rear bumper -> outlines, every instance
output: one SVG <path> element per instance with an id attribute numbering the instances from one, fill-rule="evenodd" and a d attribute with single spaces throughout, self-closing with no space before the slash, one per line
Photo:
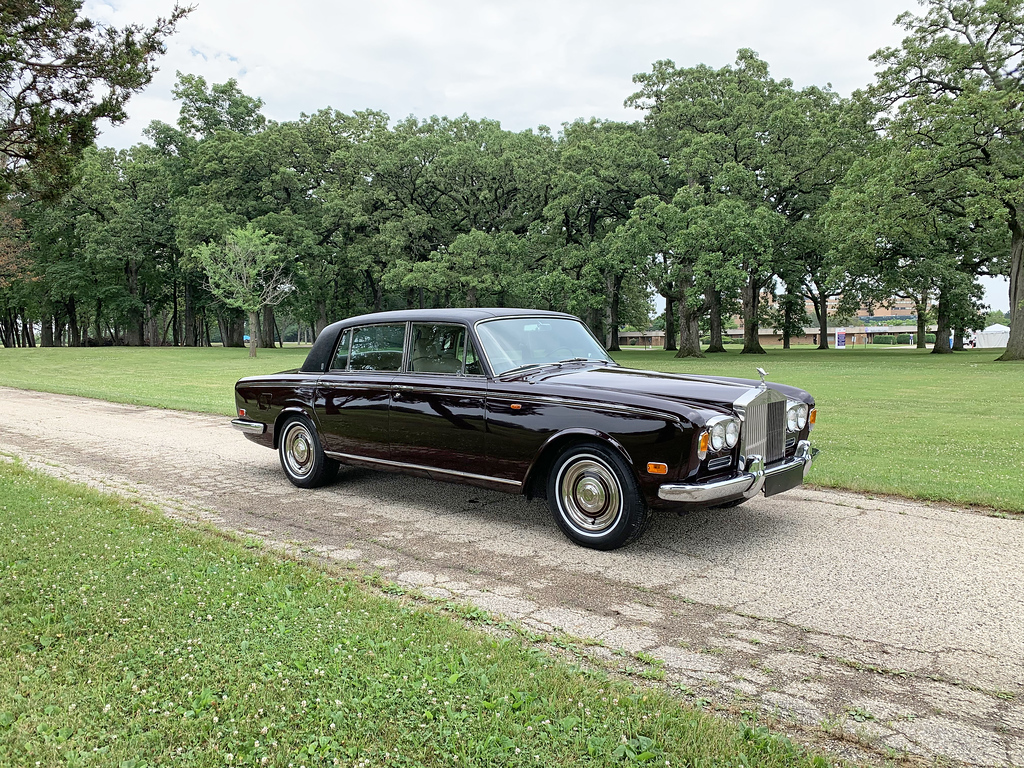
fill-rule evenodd
<path id="1" fill-rule="evenodd" d="M 813 459 L 818 451 L 812 448 L 809 441 L 803 440 L 797 444 L 795 455 L 790 459 L 766 469 L 761 456 L 749 456 L 745 462 L 746 471 L 728 479 L 706 483 L 665 484 L 659 487 L 658 497 L 669 502 L 705 505 L 728 501 L 739 498 L 751 498 L 763 491 L 768 495 L 773 495 L 801 484 L 812 464 Z"/>
<path id="2" fill-rule="evenodd" d="M 267 425 L 264 423 L 242 418 L 235 418 L 230 422 L 234 427 L 249 433 L 261 435 L 266 432 Z"/>

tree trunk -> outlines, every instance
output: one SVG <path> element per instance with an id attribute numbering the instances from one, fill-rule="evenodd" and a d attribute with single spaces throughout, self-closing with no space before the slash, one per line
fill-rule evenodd
<path id="1" fill-rule="evenodd" d="M 41 347 L 54 347 L 54 337 L 53 316 L 48 316 L 43 318 L 41 326 Z"/>
<path id="2" fill-rule="evenodd" d="M 828 331 L 827 296 L 819 289 L 818 295 L 813 301 L 815 308 L 815 312 L 819 327 L 819 338 L 817 350 L 828 350 Z"/>
<path id="3" fill-rule="evenodd" d="M 68 298 L 66 307 L 69 320 L 68 324 L 69 332 L 69 346 L 77 347 L 81 345 L 81 332 L 78 324 L 77 315 L 77 308 L 74 296 Z"/>
<path id="4" fill-rule="evenodd" d="M 609 285 L 611 289 L 611 300 L 609 305 L 608 320 L 609 323 L 608 334 L 609 343 L 607 347 L 608 351 L 620 351 L 619 336 L 619 305 L 622 280 L 622 275 L 610 278 Z"/>
<path id="5" fill-rule="evenodd" d="M 788 294 L 784 297 L 783 318 L 783 349 L 787 350 L 791 349 L 791 333 L 792 311 L 792 303 Z"/>
<path id="6" fill-rule="evenodd" d="M 172 311 L 171 315 L 172 335 L 172 343 L 175 347 L 179 346 L 178 302 L 178 285 L 176 277 L 172 282 Z"/>
<path id="7" fill-rule="evenodd" d="M 915 307 L 917 314 L 917 336 L 915 343 L 917 349 L 926 349 L 927 321 L 926 313 L 927 311 L 926 299 L 925 302 L 915 301 Z"/>
<path id="8" fill-rule="evenodd" d="M 686 286 L 681 286 L 680 296 L 678 301 L 680 334 L 678 351 L 674 357 L 679 358 L 704 358 L 700 344 L 699 317 L 702 310 L 693 310 L 686 299 Z"/>
<path id="9" fill-rule="evenodd" d="M 257 358 L 257 348 L 259 345 L 259 320 L 257 312 L 251 310 L 248 314 L 250 335 L 249 350 L 249 358 Z"/>
<path id="10" fill-rule="evenodd" d="M 723 334 L 721 292 L 716 289 L 710 289 L 707 293 L 707 298 L 709 309 L 709 347 L 704 351 L 708 354 L 726 352 L 724 345 Z"/>
<path id="11" fill-rule="evenodd" d="M 665 319 L 665 335 L 664 350 L 673 351 L 677 350 L 676 335 L 676 323 L 674 310 L 675 300 L 672 296 L 665 296 L 666 300 Z"/>
<path id="12" fill-rule="evenodd" d="M 260 348 L 271 349 L 275 347 L 274 329 L 275 325 L 274 310 L 272 306 L 267 306 L 262 309 L 261 313 L 263 322 L 260 331 Z"/>
<path id="13" fill-rule="evenodd" d="M 183 342 L 186 347 L 194 347 L 198 346 L 198 330 L 196 322 L 196 315 L 195 311 L 193 289 L 190 281 L 186 277 L 183 284 L 184 304 L 183 337 Z"/>
<path id="14" fill-rule="evenodd" d="M 327 311 L 326 302 L 321 300 L 317 304 L 317 309 L 318 311 L 316 321 L 314 328 L 314 337 L 318 337 L 321 332 L 328 324 Z"/>
<path id="15" fill-rule="evenodd" d="M 931 354 L 949 354 L 953 351 L 950 344 L 951 332 L 948 303 L 944 290 L 940 290 L 937 308 L 937 325 L 936 340 Z"/>
<path id="16" fill-rule="evenodd" d="M 1011 253 L 1009 299 L 1010 331 L 1006 351 L 996 360 L 1003 361 L 1017 361 L 1024 360 L 1024 231 L 1021 226 L 1019 209 L 1015 207 L 1011 210 Z"/>
<path id="17" fill-rule="evenodd" d="M 760 283 L 752 274 L 742 289 L 742 301 L 744 324 L 744 344 L 740 354 L 766 354 L 759 341 L 759 327 L 758 318 Z"/>
<path id="18" fill-rule="evenodd" d="M 129 259 L 125 263 L 125 272 L 129 294 L 132 299 L 131 307 L 128 313 L 126 332 L 126 342 L 128 346 L 142 346 L 144 334 L 144 319 L 139 309 L 139 290 L 138 277 L 139 269 L 138 264 Z"/>
<path id="19" fill-rule="evenodd" d="M 954 329 L 953 340 L 953 351 L 964 351 L 965 335 L 965 330 L 959 327 Z"/>

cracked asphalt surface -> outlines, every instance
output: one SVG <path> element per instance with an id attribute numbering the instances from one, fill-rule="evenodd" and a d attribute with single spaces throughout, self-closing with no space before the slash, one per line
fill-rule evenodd
<path id="1" fill-rule="evenodd" d="M 154 502 L 173 515 L 264 538 L 271 546 L 344 562 L 434 597 L 453 597 L 535 630 L 599 641 L 585 647 L 594 660 L 636 670 L 663 669 L 666 683 L 705 705 L 733 713 L 754 709 L 777 719 L 779 727 L 850 757 L 871 762 L 902 756 L 952 760 L 979 766 L 1024 766 L 1024 601 L 1020 600 L 1024 558 L 1024 521 L 984 516 L 955 508 L 805 488 L 731 509 L 679 515 L 659 513 L 640 542 L 618 552 L 602 553 L 573 546 L 558 530 L 542 501 L 427 480 L 343 467 L 336 485 L 313 491 L 296 489 L 285 480 L 275 453 L 249 442 L 222 417 L 114 404 L 95 400 L 0 388 L 0 452 L 51 474 Z"/>

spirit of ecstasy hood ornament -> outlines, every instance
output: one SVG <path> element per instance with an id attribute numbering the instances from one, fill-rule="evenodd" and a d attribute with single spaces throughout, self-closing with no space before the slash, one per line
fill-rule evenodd
<path id="1" fill-rule="evenodd" d="M 769 374 L 763 368 L 757 367 L 756 369 L 760 376 L 761 384 L 762 388 L 768 389 L 766 384 L 765 377 Z"/>

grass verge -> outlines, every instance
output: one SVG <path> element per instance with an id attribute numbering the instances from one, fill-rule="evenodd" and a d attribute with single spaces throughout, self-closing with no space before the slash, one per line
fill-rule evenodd
<path id="1" fill-rule="evenodd" d="M 625 350 L 615 356 L 622 365 L 674 372 L 752 377 L 756 366 L 766 367 L 772 380 L 800 386 L 816 396 L 821 421 L 811 437 L 822 452 L 808 481 L 823 486 L 988 507 L 1011 512 L 1024 512 L 1024 474 L 1021 470 L 1019 425 L 1024 424 L 1024 363 L 996 363 L 993 350 L 976 350 L 941 356 L 906 348 L 863 348 L 821 351 L 805 347 L 787 351 L 774 349 L 766 356 L 740 356 L 737 350 L 700 359 L 675 360 L 672 352 Z M 112 401 L 229 415 L 233 408 L 233 384 L 239 377 L 298 367 L 309 349 L 260 350 L 256 360 L 249 360 L 246 349 L 147 348 L 37 349 L 0 349 L 0 385 L 98 398 Z"/>
<path id="2" fill-rule="evenodd" d="M 569 666 L 517 641 L 493 639 L 432 610 L 372 594 L 356 581 L 339 580 L 308 565 L 272 557 L 259 549 L 170 521 L 133 503 L 32 473 L 16 465 L 0 464 L 0 651 L 0 764 L 14 766 L 299 766 L 526 765 L 825 766 L 830 764 L 761 727 L 737 725 L 685 707 L 663 692 L 639 689 Z"/>

